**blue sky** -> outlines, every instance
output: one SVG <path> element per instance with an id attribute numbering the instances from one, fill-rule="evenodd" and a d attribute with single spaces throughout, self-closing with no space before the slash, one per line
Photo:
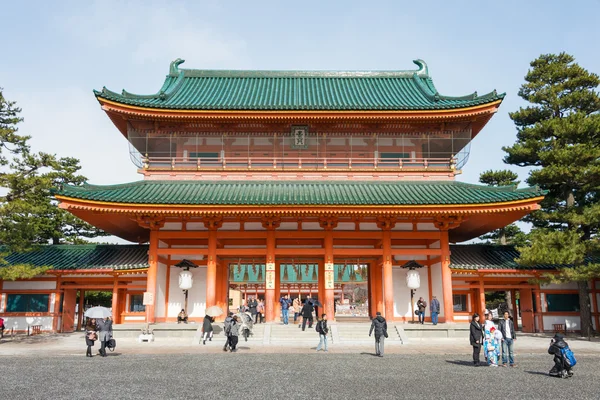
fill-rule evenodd
<path id="1" fill-rule="evenodd" d="M 411 60 L 419 58 L 425 60 L 440 94 L 462 95 L 477 91 L 481 94 L 495 89 L 508 94 L 498 113 L 472 144 L 470 160 L 459 180 L 475 183 L 482 170 L 505 168 L 501 147 L 515 142 L 515 129 L 507 114 L 524 104 L 516 94 L 531 61 L 542 53 L 568 51 L 588 70 L 600 73 L 600 52 L 599 1 L 430 1 L 421 3 L 400 1 L 304 1 L 295 3 L 284 1 L 106 1 L 4 2 L 0 9 L 0 34 L 3 39 L 0 84 L 7 98 L 19 102 L 25 118 L 20 133 L 31 135 L 35 149 L 79 158 L 90 183 L 105 184 L 133 181 L 141 178 L 129 160 L 127 143 L 101 110 L 91 91 L 105 86 L 116 91 L 123 89 L 140 94 L 155 93 L 162 83 L 171 61 L 179 57 L 187 60 L 182 68 L 373 70 L 416 69 Z M 528 172 L 513 168 L 524 178 Z"/>

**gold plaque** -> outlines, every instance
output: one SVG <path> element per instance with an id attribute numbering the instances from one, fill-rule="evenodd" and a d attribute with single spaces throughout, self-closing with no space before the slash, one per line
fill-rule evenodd
<path id="1" fill-rule="evenodd" d="M 325 272 L 325 289 L 334 289 L 334 272 L 330 270 L 326 271 Z"/>
<path id="2" fill-rule="evenodd" d="M 273 271 L 267 271 L 266 274 L 266 289 L 275 289 L 275 272 Z"/>

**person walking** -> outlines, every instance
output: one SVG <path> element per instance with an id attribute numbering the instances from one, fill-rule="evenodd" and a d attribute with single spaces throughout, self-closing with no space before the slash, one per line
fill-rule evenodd
<path id="1" fill-rule="evenodd" d="M 209 316 L 210 315 L 205 315 L 203 322 L 202 330 L 203 334 L 203 345 L 207 344 L 206 343 L 206 340 L 212 341 L 213 333 L 213 329 L 214 331 L 212 324 L 214 321 L 213 317 Z"/>
<path id="2" fill-rule="evenodd" d="M 326 314 L 322 314 L 321 318 L 317 322 L 316 326 L 316 330 L 319 334 L 319 338 L 320 340 L 318 345 L 316 349 L 317 352 L 323 348 L 325 352 L 328 352 L 328 348 L 327 337 L 329 331 L 327 324 L 327 318 Z"/>
<path id="3" fill-rule="evenodd" d="M 470 326 L 470 343 L 473 348 L 473 362 L 476 367 L 480 365 L 480 355 L 483 337 L 482 325 L 479 322 L 479 314 L 475 313 L 472 318 Z"/>
<path id="4" fill-rule="evenodd" d="M 424 325 L 425 313 L 427 305 L 427 304 L 423 297 L 420 297 L 417 303 L 418 311 L 419 323 Z"/>
<path id="5" fill-rule="evenodd" d="M 233 320 L 233 312 L 229 312 L 227 317 L 225 318 L 224 323 L 223 331 L 226 337 L 226 341 L 223 347 L 223 351 L 225 351 L 226 352 L 229 348 L 229 335 L 231 324 Z"/>
<path id="6" fill-rule="evenodd" d="M 263 317 L 265 310 L 264 303 L 262 299 L 260 299 L 257 306 L 257 312 L 255 320 L 255 323 L 263 323 Z"/>
<path id="7" fill-rule="evenodd" d="M 375 317 L 372 321 L 371 327 L 369 332 L 369 336 L 371 336 L 374 330 L 375 336 L 375 344 L 376 356 L 383 357 L 384 353 L 384 338 L 388 338 L 387 327 L 387 323 L 384 317 L 382 317 L 381 313 L 377 312 Z"/>
<path id="8" fill-rule="evenodd" d="M 106 349 L 107 343 L 112 337 L 112 321 L 109 316 L 104 319 L 100 319 L 97 321 L 98 337 L 99 341 L 100 339 L 101 347 L 98 353 L 103 357 L 107 357 Z"/>
<path id="9" fill-rule="evenodd" d="M 98 338 L 96 332 L 97 327 L 96 326 L 96 319 L 88 319 L 86 323 L 85 330 L 85 341 L 87 346 L 86 357 L 93 357 L 92 352 L 92 346 L 94 346 L 95 342 Z"/>
<path id="10" fill-rule="evenodd" d="M 298 297 L 293 300 L 294 318 L 294 324 L 296 324 L 299 313 L 300 315 L 301 307 L 301 302 L 299 297 Z"/>
<path id="11" fill-rule="evenodd" d="M 431 318 L 433 325 L 437 325 L 438 321 L 438 316 L 440 312 L 440 304 L 435 295 L 433 295 L 431 300 L 430 307 Z"/>
<path id="12" fill-rule="evenodd" d="M 289 308 L 291 304 L 291 300 L 289 299 L 289 295 L 286 295 L 279 299 L 281 300 L 280 301 L 283 319 L 283 323 L 284 325 L 288 325 L 289 321 Z"/>
<path id="13" fill-rule="evenodd" d="M 230 352 L 235 352 L 237 351 L 236 347 L 238 343 L 238 341 L 240 325 L 238 316 L 233 316 L 228 334 L 228 344 L 230 348 Z"/>
<path id="14" fill-rule="evenodd" d="M 516 338 L 513 321 L 510 319 L 510 315 L 508 311 L 504 311 L 503 318 L 499 323 L 499 328 L 498 328 L 502 335 L 501 343 L 502 351 L 502 365 L 504 368 L 507 364 L 508 360 L 510 367 L 515 367 L 513 345 Z"/>
<path id="15" fill-rule="evenodd" d="M 312 326 L 313 322 L 313 313 L 314 309 L 312 301 L 310 301 L 310 296 L 306 301 L 301 311 L 303 319 L 302 322 L 302 331 L 305 331 L 306 324 L 308 321 L 309 326 L 309 330 Z"/>

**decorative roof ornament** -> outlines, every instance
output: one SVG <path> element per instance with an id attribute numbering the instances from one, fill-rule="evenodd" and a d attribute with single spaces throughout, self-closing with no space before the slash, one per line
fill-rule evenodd
<path id="1" fill-rule="evenodd" d="M 426 63 L 426 62 L 421 59 L 415 59 L 417 60 L 413 60 L 413 63 L 417 65 L 420 68 L 416 71 L 416 75 L 420 77 L 429 77 L 428 71 L 428 67 Z"/>
<path id="2" fill-rule="evenodd" d="M 169 74 L 173 76 L 178 76 L 180 73 L 178 66 L 185 62 L 186 61 L 180 58 L 177 58 L 177 59 L 171 62 L 170 65 L 170 69 Z"/>

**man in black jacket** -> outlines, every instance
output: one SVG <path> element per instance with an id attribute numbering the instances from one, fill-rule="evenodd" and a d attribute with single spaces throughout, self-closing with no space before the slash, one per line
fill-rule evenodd
<path id="1" fill-rule="evenodd" d="M 372 324 L 370 329 L 369 336 L 375 331 L 375 343 L 376 355 L 383 358 L 384 352 L 384 338 L 388 338 L 387 328 L 387 324 L 386 319 L 382 317 L 380 312 L 376 312 L 376 317 L 372 320 Z"/>
<path id="2" fill-rule="evenodd" d="M 302 331 L 306 331 L 305 330 L 307 320 L 309 324 L 309 330 L 312 326 L 313 322 L 313 315 L 314 307 L 310 297 L 306 300 L 306 301 L 301 311 L 303 319 L 302 324 Z"/>
<path id="3" fill-rule="evenodd" d="M 513 367 L 515 366 L 514 359 L 513 344 L 516 338 L 513 321 L 510 318 L 509 312 L 505 311 L 503 315 L 504 319 L 499 322 L 499 330 L 502 334 L 503 337 L 502 342 L 502 366 L 505 367 L 508 361 L 510 366 Z"/>

